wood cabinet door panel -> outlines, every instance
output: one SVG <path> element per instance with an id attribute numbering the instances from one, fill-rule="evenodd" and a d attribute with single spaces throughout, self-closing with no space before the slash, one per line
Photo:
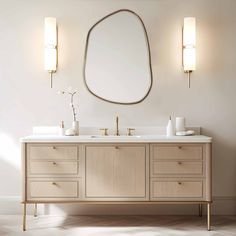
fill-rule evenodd
<path id="1" fill-rule="evenodd" d="M 145 146 L 120 146 L 92 146 L 86 147 L 86 159 L 85 163 L 86 167 L 86 174 L 85 178 L 86 182 L 86 197 L 105 198 L 126 198 L 145 197 L 146 193 L 146 153 Z"/>
<path id="2" fill-rule="evenodd" d="M 87 197 L 99 197 L 112 196 L 114 192 L 114 162 L 116 151 L 114 147 L 87 147 L 86 149 L 85 166 L 86 194 Z"/>

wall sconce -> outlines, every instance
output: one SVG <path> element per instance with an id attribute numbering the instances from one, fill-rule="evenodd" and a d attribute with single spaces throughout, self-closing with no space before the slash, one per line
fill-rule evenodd
<path id="1" fill-rule="evenodd" d="M 196 47 L 195 49 L 196 43 L 196 19 L 193 17 L 186 17 L 185 19 L 184 17 L 183 36 L 183 64 L 184 72 L 187 73 L 188 73 L 188 86 L 190 89 L 190 73 L 196 69 Z"/>
<path id="2" fill-rule="evenodd" d="M 50 76 L 50 83 L 52 89 L 52 74 L 56 72 L 57 68 L 57 33 L 56 18 L 48 17 L 46 17 L 45 20 L 45 31 L 44 40 L 45 50 L 45 54 L 44 69 L 49 72 Z"/>

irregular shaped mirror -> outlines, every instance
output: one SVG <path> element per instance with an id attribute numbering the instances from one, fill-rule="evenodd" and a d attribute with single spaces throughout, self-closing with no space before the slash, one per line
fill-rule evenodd
<path id="1" fill-rule="evenodd" d="M 150 51 L 147 33 L 143 22 L 137 14 L 129 10 L 120 10 L 106 16 L 99 21 L 89 30 L 86 43 L 84 70 L 84 78 L 86 86 L 91 93 L 99 98 L 109 102 L 121 104 L 134 104 L 143 101 L 149 93 L 152 85 L 152 75 Z"/>

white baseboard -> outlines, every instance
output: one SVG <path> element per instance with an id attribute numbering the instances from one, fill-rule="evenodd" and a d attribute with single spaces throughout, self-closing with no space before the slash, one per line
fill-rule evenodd
<path id="1" fill-rule="evenodd" d="M 48 204 L 40 204 L 38 207 L 39 214 L 66 215 L 189 215 L 198 214 L 198 207 L 195 205 L 136 205 L 90 205 L 60 204 L 56 205 Z M 212 215 L 236 215 L 236 196 L 213 196 Z M 0 215 L 13 215 L 22 214 L 22 206 L 20 202 L 21 200 L 20 196 L 0 196 Z M 27 213 L 32 215 L 33 211 L 33 206 L 28 204 L 27 209 Z M 204 207 L 204 214 L 206 211 Z"/>

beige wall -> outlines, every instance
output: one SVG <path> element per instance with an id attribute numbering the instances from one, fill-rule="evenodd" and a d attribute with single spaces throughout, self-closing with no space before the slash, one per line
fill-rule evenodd
<path id="1" fill-rule="evenodd" d="M 20 196 L 20 153 L 19 138 L 31 133 L 32 126 L 39 125 L 57 125 L 63 119 L 68 125 L 71 121 L 71 114 L 66 100 L 58 95 L 57 91 L 70 85 L 79 89 L 80 121 L 81 126 L 113 126 L 115 114 L 120 114 L 121 125 L 146 126 L 165 126 L 169 115 L 186 117 L 188 126 L 202 126 L 204 133 L 213 137 L 213 194 L 219 199 L 235 201 L 236 197 L 236 108 L 235 104 L 236 96 L 236 30 L 236 0 L 99 0 L 5 0 L 0 0 L 0 171 L 0 195 L 3 200 L 10 196 Z M 129 106 L 109 104 L 98 99 L 90 94 L 86 89 L 83 82 L 82 71 L 86 34 L 91 26 L 98 20 L 105 15 L 121 8 L 131 9 L 140 15 L 146 26 L 150 41 L 154 82 L 150 94 L 145 101 L 139 104 Z M 50 90 L 48 75 L 43 69 L 43 27 L 45 16 L 53 16 L 57 18 L 59 31 L 59 68 L 54 81 L 54 88 Z M 192 84 L 191 89 L 187 89 L 187 76 L 183 72 L 181 65 L 181 29 L 184 16 L 195 16 L 197 20 L 197 69 L 192 75 Z"/>

